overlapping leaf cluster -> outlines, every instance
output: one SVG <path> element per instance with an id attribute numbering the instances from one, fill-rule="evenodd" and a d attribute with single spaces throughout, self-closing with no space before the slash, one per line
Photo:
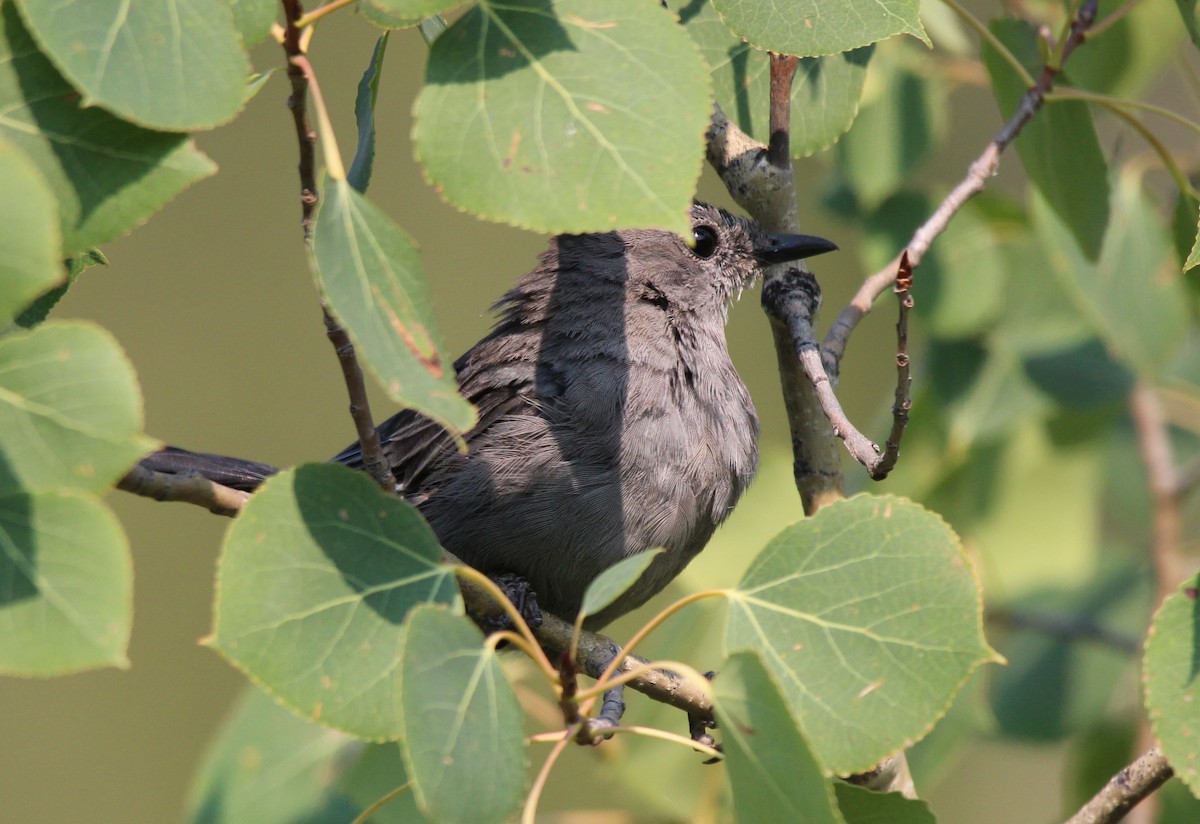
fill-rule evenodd
<path id="1" fill-rule="evenodd" d="M 957 532 L 983 553 L 1004 610 L 1066 610 L 1141 636 L 1148 575 L 1135 546 L 1150 518 L 1130 489 L 1131 437 L 1123 403 L 1135 383 L 1169 387 L 1197 408 L 1194 293 L 1179 272 L 1196 261 L 1196 193 L 1176 166 L 1179 220 L 1166 224 L 1135 165 L 1119 169 L 1092 115 L 1097 102 L 1129 119 L 1125 97 L 1141 92 L 1170 51 L 1151 34 L 1182 27 L 1149 2 L 1082 49 L 1062 85 L 1079 93 L 1051 101 L 1015 144 L 1031 185 L 1024 199 L 988 193 L 961 214 L 921 268 L 916 293 L 930 346 L 907 450 L 892 487 L 930 507 L 891 495 L 852 497 L 779 534 L 729 593 L 725 659 L 713 689 L 738 821 L 933 821 L 925 805 L 830 782 L 924 739 L 980 664 L 999 659 L 984 640 L 980 586 Z M 269 0 L 142 0 L 128 5 L 2 0 L 0 17 L 0 505 L 0 673 L 47 675 L 124 662 L 131 621 L 130 554 L 120 527 L 98 496 L 155 444 L 143 434 L 137 382 L 116 341 L 95 325 L 43 321 L 62 291 L 90 264 L 104 261 L 96 248 L 133 229 L 214 168 L 189 135 L 230 122 L 256 88 L 245 46 L 265 39 L 278 13 Z M 704 134 L 714 102 L 748 133 L 766 141 L 767 49 L 802 57 L 792 93 L 791 152 L 802 158 L 836 146 L 826 205 L 862 232 L 864 264 L 877 267 L 896 253 L 942 192 L 923 174 L 946 147 L 949 86 L 909 48 L 929 39 L 915 0 L 647 2 L 636 0 L 478 0 L 433 40 L 414 110 L 416 154 L 428 179 L 449 202 L 482 218 L 546 232 L 584 232 L 636 225 L 682 230 L 704 157 Z M 190 803 L 194 821 L 342 821 L 406 780 L 414 791 L 371 820 L 506 821 L 528 792 L 528 753 L 520 706 L 500 657 L 465 616 L 435 537 L 414 509 L 340 466 L 304 466 L 271 479 L 230 529 L 220 563 L 212 645 L 293 714 L 258 696 L 246 700 L 209 757 Z M 311 255 L 318 288 L 389 395 L 461 434 L 473 424 L 433 318 L 414 241 L 365 195 L 375 149 L 372 116 L 384 52 L 381 41 L 358 93 L 359 145 L 346 173 L 329 134 Z M 1043 637 L 1011 636 L 1001 647 L 1012 666 L 967 697 L 987 709 L 943 725 L 942 743 L 979 726 L 1024 738 L 1051 739 L 1101 729 L 1128 662 L 1111 651 Z M 1190 580 L 1160 608 L 1144 658 L 1145 701 L 1164 748 L 1194 791 L 1197 580 Z M 1024 20 L 993 23 L 981 66 L 1006 117 L 1048 58 L 1037 28 Z M 381 27 L 404 27 L 461 5 L 447 0 L 359 0 L 357 11 Z M 639 558 L 598 582 L 587 603 L 597 610 L 639 574 Z M 933 39 L 961 52 L 962 31 L 929 10 Z M 1194 4 L 1178 3 L 1194 39 Z"/>

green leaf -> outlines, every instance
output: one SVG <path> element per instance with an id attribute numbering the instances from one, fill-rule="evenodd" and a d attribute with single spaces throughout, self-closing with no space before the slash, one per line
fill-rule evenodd
<path id="1" fill-rule="evenodd" d="M 1030 179 L 1058 216 L 1068 226 L 1087 259 L 1097 260 L 1109 221 L 1108 171 L 1088 106 L 1080 101 L 1058 101 L 1046 104 L 1023 129 L 1016 141 L 1016 147 Z M 1042 62 L 1038 49 L 1038 34 L 1032 24 L 1014 19 L 1005 19 L 992 22 L 990 29 L 1017 57 L 1033 76 L 1040 74 Z M 1007 62 L 992 49 L 985 49 L 984 60 L 1000 108 L 1005 118 L 1011 117 L 1026 90 L 1024 84 Z"/>
<path id="2" fill-rule="evenodd" d="M 938 516 L 911 502 L 896 497 L 860 495 L 832 505 L 780 534 L 760 553 L 731 597 L 726 639 L 728 650 L 756 649 L 772 669 L 818 758 L 838 775 L 862 771 L 927 733 L 971 672 L 981 663 L 999 660 L 983 638 L 981 600 L 977 581 L 957 536 Z"/>
<path id="3" fill-rule="evenodd" d="M 132 621 L 132 564 L 126 539 L 113 513 L 93 496 L 71 492 L 46 491 L 34 494 L 12 493 L 0 495 L 0 673 L 29 676 L 59 675 L 102 666 L 128 667 L 126 653 Z"/>
<path id="4" fill-rule="evenodd" d="M 451 602 L 458 597 L 452 570 L 439 563 L 441 552 L 432 531 L 412 506 L 383 492 L 364 474 L 333 465 L 306 465 L 270 478 L 244 509 L 227 534 L 219 567 L 213 646 L 286 705 L 302 715 L 360 737 L 379 740 L 396 738 L 401 732 L 396 700 L 403 619 L 414 605 L 428 601 Z"/>
<path id="5" fill-rule="evenodd" d="M 754 48 L 731 32 L 709 3 L 698 4 L 678 0 L 672 4 L 709 65 L 717 103 L 746 133 L 764 143 L 769 141 L 769 59 L 766 53 Z M 874 47 L 866 47 L 830 56 L 801 58 L 792 87 L 790 146 L 793 157 L 804 157 L 829 147 L 847 130 L 857 114 L 868 62 Z"/>
<path id="6" fill-rule="evenodd" d="M 401 751 L 420 806 L 441 824 L 501 824 L 516 810 L 524 795 L 527 759 L 521 708 L 491 645 L 485 645 L 482 633 L 468 618 L 432 605 L 415 608 L 407 620 L 400 669 L 399 696 L 404 724 Z"/>
<path id="7" fill-rule="evenodd" d="M 728 778 L 733 792 L 734 811 L 739 822 L 804 822 L 808 824 L 845 824 L 845 820 L 837 810 L 831 785 L 825 777 L 825 771 L 808 746 L 778 685 L 757 654 L 749 651 L 733 654 L 721 668 L 713 684 L 715 710 L 721 732 Z"/>
<path id="8" fill-rule="evenodd" d="M 0 494 L 17 490 L 41 490 L 67 487 L 98 492 L 110 486 L 140 457 L 153 448 L 153 442 L 142 436 L 141 398 L 133 371 L 120 348 L 107 332 L 90 324 L 78 323 L 48 323 L 30 331 L 18 331 L 0 340 Z"/>
<path id="9" fill-rule="evenodd" d="M 638 225 L 688 232 L 687 214 L 704 155 L 704 133 L 712 111 L 708 72 L 694 43 L 665 9 L 642 0 L 514 0 L 504 4 L 483 0 L 433 42 L 424 86 L 415 104 L 414 143 L 429 179 L 452 204 L 483 217 L 545 232 L 593 232 Z"/>
<path id="10" fill-rule="evenodd" d="M 233 12 L 234 25 L 241 35 L 243 44 L 248 47 L 258 44 L 267 38 L 279 12 L 280 4 L 274 0 L 224 0 Z"/>
<path id="11" fill-rule="evenodd" d="M 1077 734 L 1102 720 L 1111 709 L 1114 692 L 1129 674 L 1130 651 L 1077 638 L 1054 637 L 1038 630 L 1038 626 L 1072 625 L 1096 627 L 1118 638 L 1139 639 L 1144 631 L 1150 592 L 1145 571 L 1127 563 L 1108 565 L 1106 571 L 1081 585 L 1069 588 L 1048 586 L 1003 604 L 998 608 L 1011 617 L 1007 623 L 1012 627 L 992 639 L 1010 664 L 994 673 L 988 688 L 995 718 L 1006 738 L 1042 742 L 1058 740 Z"/>
<path id="12" fill-rule="evenodd" d="M 1050 264 L 1091 326 L 1121 361 L 1141 375 L 1154 378 L 1173 360 L 1186 334 L 1188 322 L 1186 291 L 1172 251 L 1169 236 L 1156 211 L 1141 190 L 1140 180 L 1132 175 L 1122 175 L 1114 192 L 1112 207 L 1113 220 L 1098 260 L 1094 263 L 1084 255 L 1061 220 L 1038 198 L 1034 198 L 1031 210 Z"/>
<path id="13" fill-rule="evenodd" d="M 1154 617 L 1146 644 L 1143 662 L 1143 678 L 1146 705 L 1154 734 L 1178 777 L 1200 798 L 1200 748 L 1198 744 L 1196 707 L 1200 704 L 1200 575 L 1194 575 L 1165 600 Z"/>
<path id="14" fill-rule="evenodd" d="M 388 31 L 378 38 L 374 48 L 371 60 L 358 85 L 355 103 L 355 116 L 358 138 L 354 159 L 347 173 L 347 180 L 353 189 L 360 193 L 365 193 L 370 181 L 375 153 L 376 132 L 375 127 L 375 108 L 378 96 L 380 74 L 388 40 Z"/>
<path id="15" fill-rule="evenodd" d="M 1176 5 L 1191 39 L 1195 45 L 1200 45 L 1200 2 L 1197 0 L 1176 0 Z"/>
<path id="16" fill-rule="evenodd" d="M 466 0 L 364 0 L 364 6 L 370 6 L 393 18 L 408 18 L 415 23 L 421 19 L 452 10 L 466 4 Z"/>
<path id="17" fill-rule="evenodd" d="M 664 551 L 660 548 L 647 550 L 626 558 L 611 566 L 594 579 L 587 587 L 579 615 L 584 616 L 595 614 L 608 606 L 627 590 L 641 575 L 655 558 Z"/>
<path id="18" fill-rule="evenodd" d="M 853 785 L 839 782 L 834 785 L 839 806 L 847 824 L 936 824 L 936 818 L 925 801 L 905 798 L 898 793 L 878 793 Z"/>
<path id="19" fill-rule="evenodd" d="M 1189 231 L 1188 235 L 1192 238 L 1190 249 L 1181 269 L 1185 272 L 1200 264 L 1200 220 L 1197 226 L 1195 232 Z M 1177 212 L 1185 208 L 1188 214 L 1196 213 L 1196 203 L 1181 192 L 1177 202 Z"/>
<path id="20" fill-rule="evenodd" d="M 243 86 L 251 68 L 228 4 L 219 0 L 139 0 L 129 3 L 101 2 L 78 3 L 55 0 L 19 0 L 24 19 L 43 51 L 82 96 L 83 107 L 101 106 L 121 118 L 151 129 L 183 131 L 212 128 L 230 120 L 243 108 Z"/>
<path id="21" fill-rule="evenodd" d="M 858 198 L 869 209 L 874 209 L 905 184 L 912 171 L 935 147 L 942 131 L 944 105 L 938 87 L 926 78 L 908 70 L 895 60 L 888 60 L 885 52 L 876 58 L 872 78 L 878 81 L 869 84 L 854 126 L 839 142 L 836 149 L 839 168 L 846 177 Z"/>
<path id="22" fill-rule="evenodd" d="M 66 282 L 43 294 L 25 308 L 15 320 L 16 325 L 25 328 L 32 328 L 42 323 L 84 270 L 96 265 L 108 265 L 107 259 L 99 249 L 91 249 L 66 259 Z"/>
<path id="23" fill-rule="evenodd" d="M 1165 64 L 1176 55 L 1184 32 L 1177 23 L 1176 13 L 1168 2 L 1143 2 L 1130 12 L 1122 14 L 1098 36 L 1088 36 L 1087 47 L 1073 52 L 1067 65 L 1069 85 L 1114 96 L 1135 99 L 1144 96 L 1148 85 L 1159 77 Z M 1101 0 L 1097 20 L 1105 19 L 1118 10 L 1122 0 Z"/>
<path id="24" fill-rule="evenodd" d="M 0 328 L 9 324 L 33 299 L 64 279 L 61 261 L 61 237 L 54 195 L 34 165 L 12 144 L 0 137 L 0 180 L 4 181 L 5 195 L 0 200 Z"/>
<path id="25" fill-rule="evenodd" d="M 714 5 L 729 28 L 759 49 L 801 56 L 814 56 L 834 54 L 873 43 L 898 34 L 909 34 L 931 46 L 920 21 L 920 0 L 847 0 L 834 4 L 811 0 L 712 0 Z"/>
<path id="26" fill-rule="evenodd" d="M 215 172 L 215 165 L 195 148 L 187 135 L 146 131 L 116 118 L 101 109 L 83 107 L 76 92 L 37 49 L 21 23 L 13 3 L 0 3 L 0 134 L 26 153 L 48 182 L 58 202 L 63 238 L 62 254 L 69 255 L 108 242 L 138 225 L 188 185 Z"/>
<path id="27" fill-rule="evenodd" d="M 250 821 L 261 824 L 346 824 L 357 812 L 357 806 L 338 792 L 338 782 L 364 745 L 349 736 L 300 719 L 257 688 L 245 690 L 211 744 L 188 795 L 186 820 L 192 824 L 237 824 Z"/>
<path id="28" fill-rule="evenodd" d="M 378 27 L 390 30 L 412 28 L 421 23 L 421 18 L 414 18 L 401 15 L 394 15 L 385 11 L 379 6 L 369 0 L 360 0 L 357 7 L 360 14 L 369 22 Z"/>
<path id="29" fill-rule="evenodd" d="M 383 744 L 368 744 L 362 755 L 341 782 L 341 791 L 354 801 L 357 808 L 364 810 L 408 782 L 399 746 L 393 743 Z M 408 791 L 401 793 L 390 800 L 368 820 L 373 824 L 411 824 L 428 821 L 417 807 L 414 794 L 410 786 Z"/>
<path id="30" fill-rule="evenodd" d="M 420 259 L 412 238 L 345 180 L 326 179 L 325 197 L 317 216 L 313 242 L 314 270 L 335 314 L 344 325 L 371 370 L 394 401 L 416 409 L 453 430 L 466 431 L 476 422 L 476 410 L 458 393 L 454 372 L 436 327 Z"/>
<path id="31" fill-rule="evenodd" d="M 1004 309 L 1007 296 L 1008 263 L 1003 254 L 998 227 L 972 201 L 965 205 L 926 256 L 916 274 L 912 293 L 917 307 L 916 317 L 928 324 L 933 334 L 942 339 L 967 339 L 982 333 L 992 325 Z M 889 197 L 863 219 L 864 238 L 860 250 L 868 272 L 884 267 L 894 258 L 897 249 L 905 247 L 915 231 L 933 210 L 928 196 L 902 191 Z M 963 271 L 973 272 L 972 278 L 961 277 Z"/>

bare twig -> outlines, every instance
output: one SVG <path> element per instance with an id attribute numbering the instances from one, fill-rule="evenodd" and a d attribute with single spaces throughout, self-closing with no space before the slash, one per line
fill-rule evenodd
<path id="1" fill-rule="evenodd" d="M 870 477 L 875 480 L 886 478 L 894 466 L 898 457 L 901 439 L 908 423 L 911 406 L 911 385 L 910 360 L 907 349 L 907 336 L 908 316 L 914 304 L 911 290 L 913 282 L 912 271 L 906 254 L 902 253 L 894 290 L 898 297 L 897 350 L 895 360 L 897 368 L 897 381 L 892 409 L 893 425 L 882 455 L 874 466 L 868 466 Z"/>
<path id="2" fill-rule="evenodd" d="M 384 456 L 380 439 L 375 427 L 369 403 L 363 371 L 356 357 L 354 346 L 345 330 L 332 315 L 326 302 L 322 299 L 322 306 L 327 335 L 333 345 L 341 367 L 350 402 L 349 411 L 355 426 L 363 457 L 363 470 L 386 492 L 395 492 L 395 479 Z"/>
<path id="3" fill-rule="evenodd" d="M 1146 471 L 1152 499 L 1153 535 L 1151 558 L 1156 580 L 1156 603 L 1160 603 L 1178 587 L 1180 571 L 1182 567 L 1180 545 L 1181 537 L 1180 486 L 1165 418 L 1161 404 L 1152 387 L 1140 381 L 1134 386 L 1129 399 L 1130 411 L 1142 461 Z"/>
<path id="4" fill-rule="evenodd" d="M 1141 650 L 1142 642 L 1138 638 L 1115 632 L 1087 618 L 1074 616 L 1051 615 L 1021 610 L 1000 608 L 987 610 L 986 617 L 989 624 L 1020 630 L 1027 630 L 1065 641 L 1087 641 L 1102 645 L 1129 655 L 1135 655 Z"/>
<path id="5" fill-rule="evenodd" d="M 136 464 L 116 485 L 119 489 L 162 502 L 169 501 L 184 502 L 203 507 L 216 514 L 228 517 L 235 517 L 250 497 L 249 493 L 218 484 L 196 473 L 175 475 L 153 471 Z"/>
<path id="6" fill-rule="evenodd" d="M 1065 823 L 1068 824 L 1112 824 L 1123 819 L 1130 810 L 1174 775 L 1173 769 L 1157 747 L 1153 747 L 1114 776 L 1102 790 Z"/>
<path id="7" fill-rule="evenodd" d="M 970 167 L 967 175 L 947 196 L 934 213 L 915 233 L 904 251 L 913 270 L 919 265 L 933 240 L 945 230 L 950 220 L 969 199 L 983 190 L 988 179 L 996 173 L 1001 154 L 1039 110 L 1068 57 L 1083 40 L 1096 15 L 1098 0 L 1085 0 L 1071 24 L 1066 40 L 1061 45 L 1057 65 L 1045 64 L 1037 81 L 1022 98 L 1014 114 Z M 822 345 L 822 355 L 830 374 L 835 375 L 850 334 L 878 297 L 894 280 L 900 255 L 866 280 L 856 295 L 833 323 Z"/>
<path id="8" fill-rule="evenodd" d="M 288 74 L 292 89 L 288 104 L 293 116 L 299 148 L 298 172 L 301 184 L 302 229 L 305 245 L 312 244 L 313 217 L 319 197 L 316 181 L 315 154 L 316 134 L 308 120 L 307 103 L 310 87 L 319 108 L 323 105 L 313 70 L 305 55 L 300 26 L 303 10 L 299 0 L 283 0 L 286 22 L 283 47 L 288 59 Z M 333 315 L 326 300 L 322 298 L 321 303 L 327 335 L 333 346 L 341 368 L 349 399 L 349 408 L 363 455 L 363 466 L 368 475 L 386 492 L 394 491 L 395 483 L 383 453 L 372 415 L 362 369 L 348 334 Z"/>

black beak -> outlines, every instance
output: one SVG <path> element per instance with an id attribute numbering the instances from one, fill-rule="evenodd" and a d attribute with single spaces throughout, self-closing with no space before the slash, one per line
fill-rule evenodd
<path id="1" fill-rule="evenodd" d="M 765 234 L 765 241 L 754 248 L 755 256 L 761 262 L 767 264 L 783 263 L 807 258 L 837 250 L 837 246 L 830 241 L 819 237 L 795 234 L 773 234 Z"/>

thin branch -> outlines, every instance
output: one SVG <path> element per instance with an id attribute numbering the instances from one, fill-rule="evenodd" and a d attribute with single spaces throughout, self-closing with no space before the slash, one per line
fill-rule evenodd
<path id="1" fill-rule="evenodd" d="M 768 160 L 774 166 L 781 169 L 790 169 L 790 98 L 792 85 L 799 61 L 799 57 L 770 53 L 770 111 L 769 116 L 770 132 L 768 148 Z"/>
<path id="2" fill-rule="evenodd" d="M 907 255 L 902 253 L 894 290 L 898 297 L 897 348 L 895 359 L 897 370 L 897 381 L 892 409 L 893 425 L 883 452 L 875 466 L 867 466 L 873 480 L 885 479 L 896 463 L 903 434 L 908 424 L 911 407 L 911 385 L 910 360 L 907 347 L 908 337 L 908 316 L 915 302 L 911 294 L 913 278 Z"/>
<path id="3" fill-rule="evenodd" d="M 1160 603 L 1174 591 L 1179 582 L 1178 572 L 1182 568 L 1181 553 L 1181 519 L 1179 489 L 1180 485 L 1164 413 L 1160 402 L 1152 387 L 1140 381 L 1134 386 L 1129 399 L 1130 411 L 1141 457 L 1146 471 L 1152 499 L 1153 537 L 1151 558 L 1156 580 L 1156 603 Z"/>
<path id="4" fill-rule="evenodd" d="M 1114 776 L 1101 791 L 1068 820 L 1065 824 L 1112 824 L 1123 819 L 1130 810 L 1174 775 L 1173 769 L 1157 747 L 1153 747 Z"/>
<path id="5" fill-rule="evenodd" d="M 1143 646 L 1140 639 L 1113 631 L 1085 617 L 1053 615 L 1001 608 L 987 610 L 986 617 L 989 624 L 1012 629 L 1036 632 L 1055 639 L 1071 642 L 1076 641 L 1086 641 L 1095 643 L 1129 655 L 1137 655 Z"/>
<path id="6" fill-rule="evenodd" d="M 214 482 L 197 473 L 182 474 L 178 475 L 158 472 L 136 465 L 116 484 L 119 489 L 162 502 L 169 501 L 185 502 L 202 507 L 215 514 L 231 518 L 237 515 L 250 497 L 250 493 L 230 488 Z"/>
<path id="7" fill-rule="evenodd" d="M 345 330 L 333 316 L 326 301 L 321 300 L 327 335 L 335 350 L 343 375 L 349 398 L 349 412 L 354 423 L 363 458 L 363 469 L 386 493 L 395 493 L 396 483 L 390 467 L 384 456 L 381 442 L 373 420 L 363 371 L 357 359 L 354 346 Z"/>
<path id="8" fill-rule="evenodd" d="M 918 267 L 933 240 L 945 230 L 951 219 L 969 199 L 983 190 L 988 180 L 998 169 L 1000 156 L 1041 108 L 1064 63 L 1083 40 L 1089 27 L 1095 19 L 1098 0 L 1085 0 L 1071 24 L 1067 37 L 1061 45 L 1058 66 L 1045 65 L 1038 79 L 1023 97 L 1013 115 L 969 168 L 967 175 L 947 196 L 928 220 L 917 229 L 905 250 L 912 269 Z M 878 272 L 869 277 L 849 304 L 836 319 L 822 345 L 823 361 L 834 366 L 831 374 L 835 374 L 851 332 L 885 289 L 893 283 L 900 256 L 895 259 Z"/>
<path id="9" fill-rule="evenodd" d="M 298 171 L 301 184 L 302 232 L 305 245 L 311 245 L 314 213 L 319 197 L 316 181 L 315 147 L 316 134 L 308 120 L 307 99 L 311 87 L 325 130 L 325 140 L 330 144 L 326 154 L 326 163 L 335 178 L 342 178 L 341 164 L 313 70 L 305 55 L 300 25 L 304 10 L 298 0 L 283 0 L 286 22 L 282 46 L 288 59 L 288 76 L 293 90 L 287 102 L 293 116 L 299 149 Z M 326 300 L 322 297 L 321 304 L 327 336 L 335 350 L 349 398 L 349 410 L 362 452 L 365 472 L 386 492 L 395 492 L 395 482 L 383 452 L 373 419 L 362 368 L 357 359 L 355 349 L 346 331 L 334 317 Z"/>
<path id="10" fill-rule="evenodd" d="M 968 11 L 956 0 L 944 0 L 945 4 L 954 12 L 1006 61 L 1015 73 L 1019 76 L 1026 87 L 1032 86 L 1035 82 L 1023 65 L 991 31 L 985 24 Z"/>

